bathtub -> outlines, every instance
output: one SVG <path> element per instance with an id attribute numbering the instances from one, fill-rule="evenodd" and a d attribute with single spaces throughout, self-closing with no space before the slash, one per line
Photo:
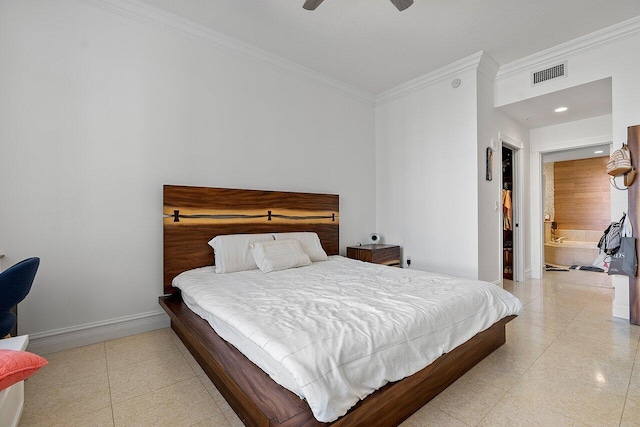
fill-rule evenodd
<path id="1" fill-rule="evenodd" d="M 596 242 L 575 241 L 569 240 L 565 240 L 562 242 L 553 242 L 549 241 L 544 244 L 545 260 L 546 264 L 551 264 L 568 266 L 575 265 L 591 265 L 596 258 L 599 252 Z"/>

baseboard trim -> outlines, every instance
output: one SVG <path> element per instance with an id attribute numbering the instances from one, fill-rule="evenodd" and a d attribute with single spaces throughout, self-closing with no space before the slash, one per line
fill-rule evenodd
<path id="1" fill-rule="evenodd" d="M 618 318 L 629 320 L 630 319 L 629 306 L 625 304 L 624 305 L 618 304 L 617 305 L 614 300 L 614 303 L 612 307 L 612 316 Z"/>
<path id="2" fill-rule="evenodd" d="M 45 354 L 97 343 L 149 331 L 169 327 L 171 321 L 164 311 L 149 312 L 81 325 L 49 331 L 41 333 L 29 334 L 28 351 L 39 354 Z"/>
<path id="3" fill-rule="evenodd" d="M 525 270 L 525 281 L 527 280 L 531 280 L 533 277 L 533 271 L 532 269 L 529 269 Z"/>

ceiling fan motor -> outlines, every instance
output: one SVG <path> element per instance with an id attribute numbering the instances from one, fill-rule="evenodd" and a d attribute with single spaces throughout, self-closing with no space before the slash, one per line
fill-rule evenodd
<path id="1" fill-rule="evenodd" d="M 414 0 L 390 0 L 397 8 L 400 12 L 404 10 L 413 4 Z M 303 6 L 304 9 L 309 10 L 315 10 L 324 0 L 306 0 Z"/>

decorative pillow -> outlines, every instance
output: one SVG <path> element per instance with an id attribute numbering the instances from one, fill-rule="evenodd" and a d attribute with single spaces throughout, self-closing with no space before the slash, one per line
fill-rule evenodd
<path id="1" fill-rule="evenodd" d="M 272 234 L 237 234 L 235 235 L 220 235 L 212 239 L 209 244 L 214 250 L 216 273 L 226 273 L 250 270 L 258 268 L 251 254 L 250 244 L 256 242 L 274 241 Z"/>
<path id="2" fill-rule="evenodd" d="M 281 241 L 261 242 L 253 243 L 251 251 L 254 259 L 258 267 L 262 271 L 266 273 L 291 268 L 310 265 L 311 261 L 309 257 L 302 249 L 300 243 L 296 240 L 279 240 Z"/>
<path id="3" fill-rule="evenodd" d="M 292 232 L 290 233 L 275 233 L 274 236 L 275 240 L 297 240 L 300 244 L 304 252 L 308 255 L 312 262 L 324 261 L 328 260 L 328 257 L 322 246 L 317 233 L 313 232 Z"/>
<path id="4" fill-rule="evenodd" d="M 6 389 L 14 384 L 24 380 L 30 376 L 43 366 L 48 363 L 45 359 L 35 354 L 23 351 L 0 349 L 0 390 Z"/>

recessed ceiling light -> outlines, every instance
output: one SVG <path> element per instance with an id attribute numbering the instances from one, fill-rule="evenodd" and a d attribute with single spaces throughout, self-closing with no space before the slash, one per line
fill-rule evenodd
<path id="1" fill-rule="evenodd" d="M 596 154 L 600 154 L 603 153 L 603 150 L 598 150 L 593 152 Z"/>
<path id="2" fill-rule="evenodd" d="M 563 112 L 568 110 L 568 108 L 566 107 L 558 107 L 560 108 L 556 108 L 554 111 L 558 113 Z"/>

